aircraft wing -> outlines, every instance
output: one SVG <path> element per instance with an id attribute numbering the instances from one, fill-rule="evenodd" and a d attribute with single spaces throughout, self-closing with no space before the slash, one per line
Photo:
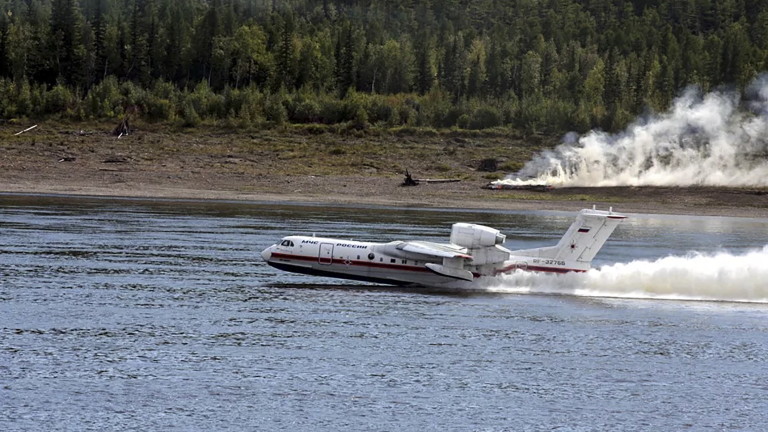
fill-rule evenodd
<path id="1" fill-rule="evenodd" d="M 408 252 L 436 257 L 449 258 L 461 258 L 471 260 L 472 256 L 466 253 L 465 249 L 442 244 L 418 241 L 408 241 L 398 245 L 397 249 Z"/>

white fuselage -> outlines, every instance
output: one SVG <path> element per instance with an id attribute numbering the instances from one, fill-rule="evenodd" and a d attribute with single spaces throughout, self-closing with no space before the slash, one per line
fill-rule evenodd
<path id="1" fill-rule="evenodd" d="M 509 259 L 496 263 L 481 265 L 468 264 L 463 267 L 473 274 L 473 281 L 459 280 L 434 273 L 425 264 L 443 264 L 441 258 L 396 249 L 397 242 L 389 243 L 362 242 L 336 239 L 300 236 L 290 236 L 282 239 L 282 241 L 265 249 L 261 255 L 268 264 L 279 269 L 292 272 L 393 285 L 418 285 L 434 287 L 470 287 L 483 277 L 490 277 L 519 270 L 560 273 L 575 271 L 585 271 L 590 267 L 576 262 L 569 263 L 563 260 L 509 255 Z"/>
<path id="2" fill-rule="evenodd" d="M 567 232 L 555 246 L 513 251 L 502 246 L 506 237 L 495 229 L 479 225 L 463 223 L 453 224 L 449 243 L 437 243 L 422 241 L 394 241 L 386 243 L 368 242 L 304 236 L 289 236 L 262 251 L 262 258 L 273 267 L 291 272 L 396 285 L 417 285 L 442 288 L 471 288 L 484 278 L 519 270 L 558 273 L 588 271 L 591 262 L 609 236 L 625 216 L 608 211 L 586 209 L 581 210 Z"/>

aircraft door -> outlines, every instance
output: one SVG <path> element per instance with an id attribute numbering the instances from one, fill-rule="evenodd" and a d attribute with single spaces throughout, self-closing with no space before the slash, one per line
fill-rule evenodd
<path id="1" fill-rule="evenodd" d="M 328 265 L 332 264 L 333 260 L 333 243 L 321 243 L 319 250 L 319 255 L 318 259 L 319 263 L 324 265 Z"/>

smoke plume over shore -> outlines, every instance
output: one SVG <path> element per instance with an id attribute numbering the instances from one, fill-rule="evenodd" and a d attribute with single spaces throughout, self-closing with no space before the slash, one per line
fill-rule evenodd
<path id="1" fill-rule="evenodd" d="M 768 187 L 768 75 L 764 75 L 749 86 L 743 97 L 735 92 L 719 91 L 703 94 L 695 88 L 690 88 L 674 101 L 668 112 L 637 120 L 621 133 L 615 134 L 593 131 L 579 138 L 570 133 L 555 150 L 542 152 L 526 164 L 522 170 L 498 183 L 514 185 L 546 184 L 560 186 L 745 186 Z"/>

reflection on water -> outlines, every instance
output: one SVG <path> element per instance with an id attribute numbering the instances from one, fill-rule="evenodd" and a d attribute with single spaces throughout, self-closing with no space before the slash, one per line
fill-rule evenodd
<path id="1" fill-rule="evenodd" d="M 513 275 L 500 281 L 491 293 L 416 292 L 284 273 L 262 264 L 258 252 L 285 234 L 310 233 L 364 240 L 420 239 L 446 241 L 452 222 L 474 222 L 499 228 L 508 235 L 509 248 L 537 247 L 557 241 L 573 217 L 563 212 L 466 211 L 283 205 L 251 203 L 148 201 L 0 196 L 0 429 L 5 430 L 371 430 L 629 430 L 732 429 L 761 430 L 768 419 L 765 382 L 768 354 L 766 305 L 606 298 L 606 289 L 634 294 L 640 289 L 666 293 L 666 281 L 695 294 L 707 290 L 747 289 L 744 272 L 764 271 L 766 220 L 634 216 L 618 229 L 599 257 L 600 269 L 576 279 Z M 759 254 L 746 270 L 729 261 Z M 518 295 L 521 286 L 534 293 L 574 295 Z M 703 252 L 705 257 L 679 258 L 691 251 Z"/>

